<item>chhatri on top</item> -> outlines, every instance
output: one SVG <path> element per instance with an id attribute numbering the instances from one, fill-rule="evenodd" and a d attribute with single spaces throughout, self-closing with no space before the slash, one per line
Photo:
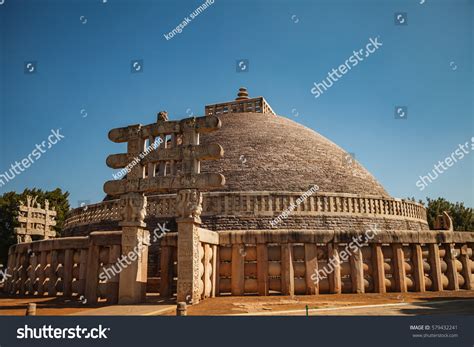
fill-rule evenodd
<path id="1" fill-rule="evenodd" d="M 248 90 L 242 86 L 239 91 L 235 100 L 227 102 L 215 104 L 207 105 L 205 107 L 205 115 L 209 116 L 216 115 L 216 116 L 224 114 L 241 113 L 247 112 L 258 113 L 267 113 L 271 114 L 276 115 L 276 114 L 266 100 L 262 97 L 249 98 Z"/>
<path id="2" fill-rule="evenodd" d="M 242 86 L 239 90 L 237 98 L 234 100 L 245 100 L 249 99 L 247 89 L 243 87 Z"/>

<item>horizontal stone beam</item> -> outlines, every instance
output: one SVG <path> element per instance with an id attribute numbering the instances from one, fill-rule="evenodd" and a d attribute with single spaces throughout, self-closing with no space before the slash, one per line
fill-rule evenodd
<path id="1" fill-rule="evenodd" d="M 53 230 L 46 230 L 46 231 L 43 229 L 29 229 L 18 227 L 19 228 L 14 228 L 14 230 L 15 234 L 20 235 L 39 235 L 44 236 L 42 235 L 51 236 L 55 236 L 56 234 L 57 233 Z"/>
<path id="2" fill-rule="evenodd" d="M 44 225 L 45 223 L 45 218 L 37 218 L 21 216 L 18 216 L 18 222 L 23 223 L 27 223 L 27 222 L 40 224 Z M 49 220 L 47 221 L 48 225 L 56 226 L 56 221 L 54 220 Z"/>
<path id="3" fill-rule="evenodd" d="M 202 161 L 203 160 L 214 160 L 221 159 L 224 154 L 223 148 L 218 144 L 211 144 L 207 145 L 194 145 L 182 146 L 175 148 L 164 148 L 155 150 L 147 154 L 142 153 L 138 155 L 127 153 L 108 155 L 106 162 L 108 166 L 114 169 L 124 168 L 135 160 L 139 160 L 141 165 L 145 165 L 149 163 L 155 163 L 161 161 L 181 161 L 187 157 Z"/>
<path id="4" fill-rule="evenodd" d="M 39 252 L 55 250 L 68 249 L 84 249 L 88 248 L 89 242 L 89 238 L 85 236 L 83 237 L 69 237 L 46 240 L 41 240 L 35 241 L 28 243 L 23 243 L 12 245 L 9 249 L 9 255 L 15 252 L 20 253 L 25 253 L 30 250 L 35 253 Z"/>
<path id="5" fill-rule="evenodd" d="M 131 192 L 145 193 L 166 192 L 182 189 L 195 189 L 204 190 L 222 188 L 225 184 L 225 179 L 222 174 L 214 173 L 202 173 L 183 176 L 170 176 L 132 179 L 107 181 L 104 185 L 104 192 L 110 195 L 119 195 Z"/>
<path id="6" fill-rule="evenodd" d="M 20 206 L 20 211 L 25 213 L 29 212 L 31 213 L 35 213 L 43 215 L 43 216 L 47 214 L 50 216 L 55 216 L 57 215 L 57 211 L 53 210 L 47 210 L 34 208 L 30 208 L 26 207 L 27 208 L 22 208 L 22 206 Z M 26 218 L 26 216 L 22 216 L 20 215 L 17 217 L 22 217 Z"/>
<path id="7" fill-rule="evenodd" d="M 266 243 L 350 243 L 355 237 L 366 234 L 363 232 L 338 231 L 330 230 L 280 230 L 248 230 L 219 232 L 219 240 L 220 244 L 246 243 L 251 244 Z M 433 231 L 379 231 L 372 239 L 368 239 L 366 243 L 408 243 L 406 244 L 421 243 L 433 244 L 442 243 L 474 243 L 474 232 L 455 232 Z M 373 232 L 367 235 L 372 236 Z"/>
<path id="8" fill-rule="evenodd" d="M 126 127 L 111 129 L 108 136 L 111 141 L 118 143 L 126 142 L 133 138 L 140 137 L 138 138 L 146 139 L 150 137 L 157 137 L 160 135 L 181 133 L 186 130 L 193 129 L 199 133 L 206 133 L 218 130 L 221 126 L 221 122 L 219 118 L 215 116 L 206 116 L 202 117 L 194 117 L 188 118 L 178 121 L 158 121 L 158 122 L 143 126 L 139 124 L 133 125 Z"/>
<path id="9" fill-rule="evenodd" d="M 205 243 L 218 245 L 219 243 L 219 233 L 206 229 L 200 228 L 198 229 L 199 237 L 199 241 Z"/>

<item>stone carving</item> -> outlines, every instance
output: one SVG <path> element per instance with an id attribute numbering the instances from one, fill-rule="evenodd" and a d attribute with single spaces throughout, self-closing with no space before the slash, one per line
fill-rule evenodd
<path id="1" fill-rule="evenodd" d="M 203 197 L 201 192 L 195 189 L 185 189 L 179 191 L 177 195 L 177 201 L 176 205 L 177 209 L 177 215 L 181 218 L 189 218 L 194 220 L 200 224 L 200 218 L 202 211 L 202 201 Z"/>
<path id="2" fill-rule="evenodd" d="M 122 219 L 122 224 L 130 226 L 130 225 L 134 225 L 141 226 L 144 222 L 146 215 L 147 198 L 143 194 L 137 193 L 127 193 L 121 197 L 120 203 Z"/>
<path id="3" fill-rule="evenodd" d="M 20 203 L 17 219 L 21 226 L 14 229 L 15 233 L 17 236 L 17 242 L 20 243 L 31 242 L 34 236 L 38 239 L 46 239 L 53 238 L 57 235 L 53 228 L 56 224 L 55 218 L 57 213 L 54 209 L 54 207 L 50 209 L 50 205 L 48 200 L 45 200 L 45 206 L 44 210 L 38 202 L 37 204 L 37 197 L 27 196 L 26 206 L 22 200 Z"/>
<path id="4" fill-rule="evenodd" d="M 453 226 L 452 220 L 447 211 L 443 211 L 443 213 L 442 214 L 437 216 L 434 225 L 434 229 L 437 230 L 441 230 L 454 231 Z"/>

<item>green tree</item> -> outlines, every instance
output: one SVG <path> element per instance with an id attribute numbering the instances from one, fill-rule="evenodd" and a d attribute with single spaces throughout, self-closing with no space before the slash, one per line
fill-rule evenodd
<path id="1" fill-rule="evenodd" d="M 56 218 L 57 224 L 54 228 L 58 236 L 60 236 L 66 215 L 70 208 L 68 200 L 69 194 L 68 192 L 62 192 L 62 190 L 58 188 L 52 191 L 44 191 L 35 188 L 33 189 L 26 189 L 20 194 L 13 192 L 4 193 L 0 198 L 0 264 L 6 264 L 8 255 L 8 248 L 12 245 L 16 243 L 16 237 L 14 234 L 14 228 L 18 226 L 17 218 L 20 201 L 26 202 L 27 194 L 37 198 L 37 202 L 41 204 L 44 208 L 44 201 L 47 199 L 50 203 L 50 208 L 54 207 L 57 212 L 57 216 Z"/>
<path id="2" fill-rule="evenodd" d="M 447 211 L 451 218 L 453 222 L 453 227 L 455 231 L 474 231 L 474 210 L 471 208 L 464 207 L 464 203 L 460 202 L 452 203 L 443 198 L 439 197 L 440 198 L 434 199 L 427 198 L 427 202 L 426 206 L 427 210 L 427 217 L 430 228 L 434 228 L 434 223 L 438 215 L 442 214 L 443 211 Z"/>

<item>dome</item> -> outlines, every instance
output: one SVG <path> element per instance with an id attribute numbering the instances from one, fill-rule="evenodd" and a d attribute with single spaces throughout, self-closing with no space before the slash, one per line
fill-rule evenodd
<path id="1" fill-rule="evenodd" d="M 222 124 L 221 130 L 203 135 L 201 143 L 219 143 L 224 149 L 224 158 L 214 161 L 202 162 L 201 172 L 218 172 L 224 174 L 226 181 L 223 191 L 285 191 L 302 192 L 307 190 L 315 184 L 319 186 L 319 192 L 349 193 L 389 197 L 388 193 L 367 170 L 349 156 L 349 154 L 328 139 L 314 131 L 287 118 L 268 113 L 245 112 L 239 113 L 218 114 Z"/>

